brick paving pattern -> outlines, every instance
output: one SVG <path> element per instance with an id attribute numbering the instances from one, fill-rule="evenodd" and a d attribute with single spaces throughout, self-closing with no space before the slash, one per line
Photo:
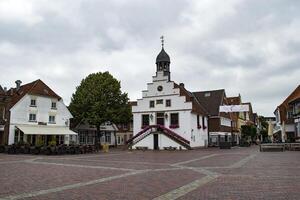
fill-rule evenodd
<path id="1" fill-rule="evenodd" d="M 80 155 L 50 156 L 15 155 L 0 154 L 0 199 L 105 199 L 135 199 L 139 200 L 148 199 L 162 200 L 167 199 L 262 199 L 300 199 L 300 152 L 259 152 L 257 146 L 248 148 L 235 148 L 228 150 L 222 150 L 215 148 L 203 149 L 188 151 L 126 151 L 114 150 L 108 153 L 104 153 Z"/>

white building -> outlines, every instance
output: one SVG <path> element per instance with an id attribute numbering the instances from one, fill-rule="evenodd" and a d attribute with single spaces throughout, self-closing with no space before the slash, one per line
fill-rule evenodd
<path id="1" fill-rule="evenodd" d="M 8 126 L 9 126 L 7 136 L 8 144 L 11 144 L 21 142 L 26 142 L 34 145 L 40 142 L 47 144 L 51 141 L 56 141 L 56 144 L 68 144 L 72 141 L 76 142 L 76 133 L 69 130 L 69 119 L 73 117 L 65 105 L 61 97 L 49 88 L 45 83 L 40 80 L 35 81 L 21 86 L 21 81 L 16 81 L 16 88 L 11 88 L 7 93 L 11 96 L 11 100 L 7 106 L 9 111 L 6 115 L 9 121 Z"/>
<path id="2" fill-rule="evenodd" d="M 96 126 L 90 124 L 84 120 L 83 120 L 79 123 L 78 123 L 74 129 L 78 134 L 78 143 L 84 145 L 94 145 L 95 143 L 96 136 L 97 132 L 97 130 Z M 117 126 L 115 124 L 108 122 L 101 124 L 100 129 L 101 135 L 99 143 L 103 144 L 107 144 L 111 146 L 115 146 L 117 144 L 116 137 L 116 133 L 118 130 Z"/>
<path id="3" fill-rule="evenodd" d="M 134 149 L 139 147 L 151 149 L 162 149 L 172 147 L 179 149 L 188 149 L 198 147 L 206 147 L 208 143 L 207 113 L 205 109 L 197 100 L 193 94 L 184 88 L 184 84 L 177 84 L 170 79 L 170 59 L 163 47 L 156 59 L 156 74 L 153 78 L 152 82 L 147 84 L 147 90 L 142 91 L 142 99 L 137 99 L 137 106 L 132 106 L 133 118 L 133 137 L 128 142 Z"/>

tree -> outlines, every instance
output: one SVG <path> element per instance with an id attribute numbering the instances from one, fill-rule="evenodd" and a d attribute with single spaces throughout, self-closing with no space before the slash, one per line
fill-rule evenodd
<path id="1" fill-rule="evenodd" d="M 249 138 L 251 138 L 252 142 L 254 140 L 257 134 L 257 130 L 255 126 L 253 125 L 244 125 L 242 126 L 241 127 L 242 138 L 245 140 L 247 140 Z"/>
<path id="2" fill-rule="evenodd" d="M 265 118 L 266 117 L 260 116 L 259 117 L 259 121 L 261 125 L 260 134 L 262 137 L 262 141 L 263 141 L 267 140 L 265 139 L 268 138 L 268 123 Z"/>
<path id="3" fill-rule="evenodd" d="M 96 134 L 95 145 L 97 150 L 101 144 L 100 138 L 101 136 L 100 127 L 103 123 L 108 122 L 114 123 L 116 124 L 121 123 L 125 123 L 129 121 L 131 116 L 131 112 L 130 107 L 128 103 L 128 98 L 127 93 L 122 93 L 121 90 L 120 82 L 113 77 L 108 71 L 103 73 L 100 72 L 96 73 L 92 73 L 82 80 L 80 84 L 76 89 L 72 96 L 71 101 L 69 108 L 75 119 L 75 121 L 86 120 L 90 124 L 96 126 L 97 131 Z"/>

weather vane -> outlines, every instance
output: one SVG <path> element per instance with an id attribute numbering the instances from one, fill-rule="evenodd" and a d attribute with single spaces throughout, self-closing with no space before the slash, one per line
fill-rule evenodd
<path id="1" fill-rule="evenodd" d="M 161 39 L 162 47 L 163 49 L 164 45 L 164 36 L 163 35 L 159 38 Z"/>

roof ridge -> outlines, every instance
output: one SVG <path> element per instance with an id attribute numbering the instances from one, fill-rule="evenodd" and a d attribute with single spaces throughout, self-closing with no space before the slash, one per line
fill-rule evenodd
<path id="1" fill-rule="evenodd" d="M 192 93 L 197 93 L 210 92 L 221 91 L 225 91 L 225 89 L 216 89 L 212 90 L 200 91 L 196 91 Z"/>

